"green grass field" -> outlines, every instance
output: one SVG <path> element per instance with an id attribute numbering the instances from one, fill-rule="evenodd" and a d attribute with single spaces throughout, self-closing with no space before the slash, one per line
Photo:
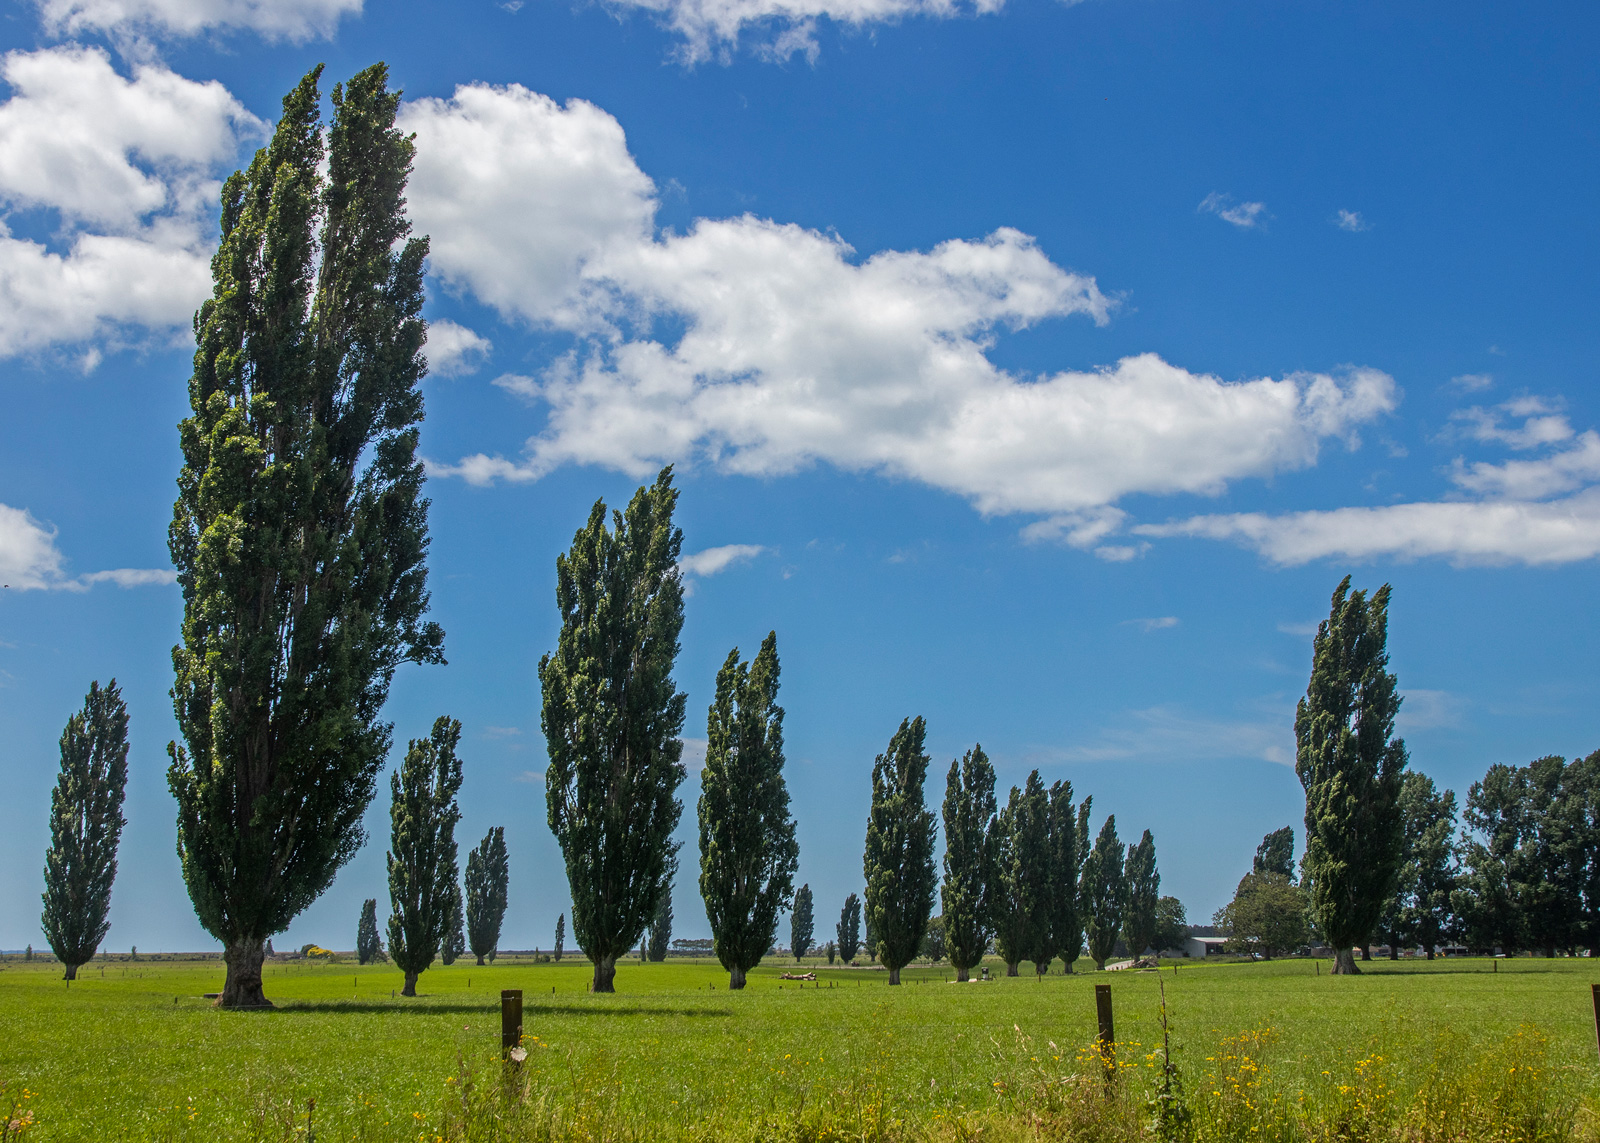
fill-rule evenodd
<path id="1" fill-rule="evenodd" d="M 297 963 L 272 965 L 266 983 L 275 1011 L 219 1012 L 202 995 L 221 988 L 220 963 L 93 963 L 67 988 L 57 966 L 11 960 L 0 971 L 0 1079 L 10 1100 L 26 1089 L 30 1140 L 304 1139 L 309 1124 L 316 1139 L 403 1140 L 467 1137 L 448 1125 L 460 1111 L 463 1074 L 483 1091 L 498 1090 L 498 990 L 524 989 L 528 1091 L 565 1138 L 927 1137 L 1010 1119 L 1035 1124 L 1076 1076 L 1096 1075 L 1094 983 L 1112 984 L 1126 1108 L 1138 1110 L 1156 1074 L 1161 982 L 1165 985 L 1176 1061 L 1192 1100 L 1241 1098 L 1290 1109 L 1297 1098 L 1326 1119 L 1354 1100 L 1382 1099 L 1390 1117 L 1417 1101 L 1443 1067 L 1496 1085 L 1522 1069 L 1564 1104 L 1565 1137 L 1590 1136 L 1599 1071 L 1590 985 L 1600 974 L 1587 960 L 1456 961 L 1372 963 L 1367 976 L 1335 979 L 1309 961 L 1191 965 L 1154 972 L 1032 976 L 973 985 L 947 984 L 947 968 L 910 968 L 896 989 L 881 971 L 819 968 L 817 985 L 779 981 L 780 963 L 763 964 L 742 994 L 726 991 L 726 974 L 708 961 L 620 966 L 615 996 L 590 996 L 588 963 L 435 966 L 423 975 L 414 1001 L 392 997 L 402 978 L 393 968 Z M 1242 1032 L 1271 1029 L 1263 1047 L 1218 1046 Z M 1264 1137 L 1264 1131 L 1214 1125 L 1214 1136 Z"/>

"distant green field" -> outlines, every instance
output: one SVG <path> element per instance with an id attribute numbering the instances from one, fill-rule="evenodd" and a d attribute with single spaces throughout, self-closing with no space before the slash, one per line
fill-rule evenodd
<path id="1" fill-rule="evenodd" d="M 1218 1072 L 1223 1037 L 1271 1028 L 1270 1041 L 1251 1059 L 1271 1071 L 1270 1099 L 1336 1105 L 1377 1074 L 1392 1103 L 1410 1098 L 1444 1058 L 1454 1067 L 1539 1067 L 1542 1083 L 1574 1100 L 1593 1102 L 1600 1077 L 1589 983 L 1600 980 L 1600 964 L 1577 960 L 1445 961 L 1373 962 L 1362 978 L 1333 978 L 1310 961 L 1180 965 L 1154 972 L 1056 974 L 957 986 L 946 968 L 910 968 L 896 989 L 879 970 L 817 967 L 816 985 L 779 981 L 788 964 L 767 962 L 741 994 L 726 991 L 726 974 L 709 960 L 620 966 L 615 996 L 590 996 L 588 963 L 435 966 L 422 976 L 416 1000 L 393 997 L 402 980 L 393 968 L 298 963 L 272 965 L 265 987 L 278 1008 L 260 1013 L 217 1012 L 201 995 L 221 988 L 218 963 L 90 964 L 68 989 L 56 966 L 10 960 L 0 971 L 0 1076 L 8 1100 L 25 1087 L 36 1123 L 27 1139 L 304 1139 L 309 1100 L 315 1139 L 433 1139 L 442 1134 L 463 1068 L 498 1083 L 498 994 L 503 987 L 525 990 L 529 1089 L 589 1137 L 760 1138 L 776 1124 L 822 1123 L 835 1137 L 920 1136 L 975 1117 L 1003 1116 L 1068 1075 L 1093 1071 L 1094 983 L 1112 984 L 1119 1048 L 1137 1099 L 1155 1073 L 1148 1055 L 1160 1042 L 1158 980 L 1165 985 L 1180 1072 L 1191 1094 L 1234 1082 Z"/>

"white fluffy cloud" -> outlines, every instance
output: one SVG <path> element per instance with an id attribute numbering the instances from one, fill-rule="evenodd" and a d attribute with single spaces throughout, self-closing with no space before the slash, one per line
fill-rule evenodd
<path id="1" fill-rule="evenodd" d="M 687 574 L 703 577 L 717 574 L 735 563 L 752 559 L 766 551 L 765 546 L 744 544 L 734 544 L 715 547 L 685 556 L 679 562 L 680 569 Z"/>
<path id="2" fill-rule="evenodd" d="M 858 29 L 873 24 L 895 22 L 910 17 L 942 19 L 999 12 L 1005 0 L 787 0 L 609 0 L 614 8 L 647 10 L 680 35 L 683 41 L 677 55 L 685 63 L 694 64 L 717 56 L 726 59 L 742 40 L 757 54 L 771 59 L 786 59 L 798 53 L 814 60 L 819 50 L 815 30 L 820 19 Z"/>
<path id="3" fill-rule="evenodd" d="M 440 376 L 457 376 L 475 371 L 492 350 L 492 343 L 474 331 L 449 320 L 436 320 L 429 323 L 425 350 L 431 373 Z"/>
<path id="4" fill-rule="evenodd" d="M 432 235 L 435 273 L 513 317 L 583 335 L 578 348 L 539 377 L 505 376 L 496 383 L 546 407 L 546 427 L 517 459 L 479 455 L 433 469 L 478 482 L 536 479 L 563 464 L 598 464 L 640 476 L 666 461 L 701 461 L 728 472 L 773 476 L 819 463 L 912 479 L 965 496 L 985 512 L 1050 514 L 1042 529 L 1086 545 L 1121 524 L 1104 511 L 1131 492 L 1215 494 L 1233 480 L 1309 465 L 1325 437 L 1351 439 L 1355 428 L 1395 407 L 1395 384 L 1376 370 L 1225 382 L 1142 354 L 1101 370 L 1022 378 L 996 367 L 986 354 L 997 332 L 1074 314 L 1104 324 L 1113 306 L 1092 278 L 1058 267 L 1023 233 L 1003 228 L 980 240 L 951 240 L 928 251 L 884 251 L 861 260 L 840 237 L 750 216 L 697 222 L 687 233 L 654 236 L 655 187 L 628 153 L 621 125 L 600 109 L 577 100 L 562 105 L 523 88 L 476 86 L 407 107 L 402 124 L 420 140 L 410 208 L 419 231 Z M 1139 548 L 1102 545 L 1106 559 L 1130 558 Z"/>
<path id="5" fill-rule="evenodd" d="M 0 58 L 0 75 L 14 92 L 0 108 L 0 200 L 11 210 L 45 208 L 60 218 L 58 249 L 14 235 L 7 219 L 0 219 L 0 357 L 95 338 L 129 325 L 157 329 L 184 325 L 209 288 L 211 239 L 205 226 L 217 194 L 216 169 L 234 157 L 241 137 L 262 127 L 218 82 L 196 83 L 158 66 L 138 66 L 130 80 L 116 73 L 104 51 L 67 46 L 30 53 L 14 52 Z"/>
<path id="6" fill-rule="evenodd" d="M 1600 489 L 1592 488 L 1567 498 L 1550 501 L 1428 502 L 1293 513 L 1276 516 L 1254 513 L 1207 515 L 1166 524 L 1134 526 L 1134 533 L 1155 537 L 1188 536 L 1236 542 L 1256 550 L 1276 564 L 1295 565 L 1332 557 L 1350 560 L 1444 558 L 1456 564 L 1512 564 L 1547 565 L 1590 559 L 1600 554 Z"/>
<path id="7" fill-rule="evenodd" d="M 1243 229 L 1257 228 L 1265 223 L 1269 217 L 1264 202 L 1235 202 L 1231 196 L 1220 192 L 1212 192 L 1197 207 L 1197 212 L 1214 214 L 1238 228 Z"/>
<path id="8" fill-rule="evenodd" d="M 1353 233 L 1368 231 L 1371 227 L 1359 212 L 1343 209 L 1339 209 L 1333 222 L 1341 229 Z"/>
<path id="9" fill-rule="evenodd" d="M 103 32 L 140 35 L 154 33 L 189 37 L 212 29 L 253 31 L 271 39 L 287 39 L 298 43 L 317 36 L 331 36 L 342 16 L 361 12 L 362 0 L 39 0 L 39 8 L 47 28 L 56 33 Z"/>
<path id="10" fill-rule="evenodd" d="M 13 590 L 40 590 L 59 589 L 81 591 L 97 583 L 108 582 L 124 587 L 173 583 L 176 577 L 172 569 L 116 569 L 91 573 L 74 578 L 67 576 L 63 569 L 64 559 L 56 543 L 56 530 L 45 526 L 25 510 L 0 503 L 0 585 Z"/>

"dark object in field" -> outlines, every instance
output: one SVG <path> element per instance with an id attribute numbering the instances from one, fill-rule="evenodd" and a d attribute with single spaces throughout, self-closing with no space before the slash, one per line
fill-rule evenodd
<path id="1" fill-rule="evenodd" d="M 502 1053 L 507 1054 L 521 1046 L 523 1014 L 523 992 L 519 989 L 508 989 L 501 992 L 501 1041 Z"/>
<path id="2" fill-rule="evenodd" d="M 1110 984 L 1095 984 L 1095 994 L 1098 1025 L 1097 1046 L 1107 1073 L 1108 1082 L 1115 1072 L 1114 1051 L 1115 1041 L 1111 989 Z"/>

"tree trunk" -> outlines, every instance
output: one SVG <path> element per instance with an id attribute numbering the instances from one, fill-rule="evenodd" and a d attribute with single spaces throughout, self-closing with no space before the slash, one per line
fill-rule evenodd
<path id="1" fill-rule="evenodd" d="M 69 981 L 75 980 L 77 976 L 78 965 L 74 964 L 66 964 L 63 979 Z"/>
<path id="2" fill-rule="evenodd" d="M 1332 971 L 1332 975 L 1339 975 L 1360 974 L 1360 970 L 1356 963 L 1352 949 L 1348 947 L 1341 947 L 1336 952 Z"/>
<path id="3" fill-rule="evenodd" d="M 1063 957 L 1063 974 L 1073 974 L 1074 972 L 1073 962 L 1064 956 Z"/>
<path id="4" fill-rule="evenodd" d="M 407 970 L 405 974 L 405 980 L 401 995 L 407 997 L 415 997 L 416 993 L 415 988 L 419 973 Z"/>
<path id="5" fill-rule="evenodd" d="M 889 970 L 889 985 L 900 985 L 900 967 L 891 967 Z"/>
<path id="6" fill-rule="evenodd" d="M 485 966 L 485 961 L 483 956 L 479 955 L 476 962 L 478 966 Z"/>
<path id="7" fill-rule="evenodd" d="M 615 993 L 614 982 L 616 972 L 616 957 L 612 955 L 606 955 L 595 958 L 592 991 L 596 993 Z"/>
<path id="8" fill-rule="evenodd" d="M 1434 946 L 1430 944 L 1426 948 L 1426 959 L 1432 961 L 1435 957 L 1435 953 Z"/>
<path id="9" fill-rule="evenodd" d="M 741 990 L 745 987 L 747 982 L 746 971 L 736 966 L 730 969 L 729 990 Z"/>
<path id="10" fill-rule="evenodd" d="M 271 1007 L 271 1002 L 263 995 L 262 970 L 265 953 L 265 943 L 262 939 L 245 937 L 229 942 L 225 947 L 226 976 L 224 986 L 216 1005 L 223 1008 L 248 1008 Z"/>
<path id="11" fill-rule="evenodd" d="M 1371 961 L 1371 950 L 1370 945 L 1363 945 L 1361 959 L 1364 961 Z"/>
<path id="12" fill-rule="evenodd" d="M 1007 969 L 1006 974 L 1009 977 L 1015 977 L 1019 975 L 1018 966 L 1018 962 L 1009 961 L 1005 964 Z"/>
<path id="13" fill-rule="evenodd" d="M 957 982 L 968 982 L 970 979 L 969 972 L 969 968 L 957 966 Z"/>
<path id="14" fill-rule="evenodd" d="M 1391 941 L 1389 945 L 1389 959 L 1396 962 L 1399 958 L 1399 950 L 1397 942 Z"/>

